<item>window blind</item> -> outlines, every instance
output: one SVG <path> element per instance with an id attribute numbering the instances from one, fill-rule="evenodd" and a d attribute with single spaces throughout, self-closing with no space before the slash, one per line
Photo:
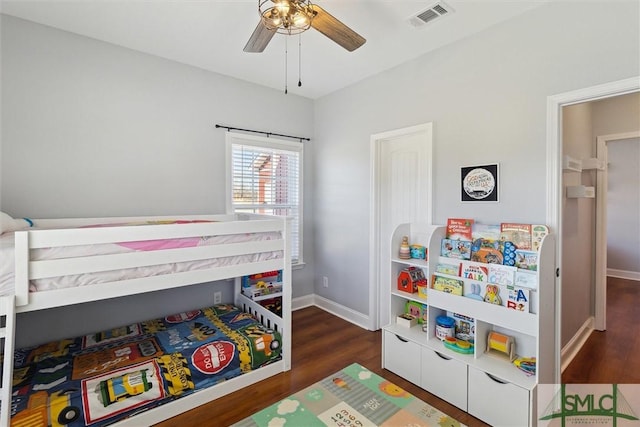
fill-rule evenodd
<path id="1" fill-rule="evenodd" d="M 288 149 L 263 142 L 259 144 L 232 143 L 231 148 L 231 181 L 232 203 L 235 212 L 242 212 L 286 216 L 291 217 L 291 233 L 292 241 L 291 254 L 293 263 L 301 262 L 301 234 L 300 230 L 301 220 L 300 204 L 301 198 L 301 166 L 301 149 Z"/>

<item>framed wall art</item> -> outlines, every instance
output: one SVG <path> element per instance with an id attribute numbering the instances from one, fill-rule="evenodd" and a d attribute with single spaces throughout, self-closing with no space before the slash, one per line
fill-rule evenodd
<path id="1" fill-rule="evenodd" d="M 461 202 L 498 202 L 499 180 L 499 166 L 497 163 L 488 165 L 464 167 L 461 168 Z"/>

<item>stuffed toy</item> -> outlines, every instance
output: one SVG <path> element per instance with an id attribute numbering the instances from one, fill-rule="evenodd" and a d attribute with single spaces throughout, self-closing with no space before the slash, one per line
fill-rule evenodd
<path id="1" fill-rule="evenodd" d="M 33 227 L 34 223 L 30 219 L 26 218 L 15 219 L 3 212 L 0 212 L 0 234 L 4 233 L 23 229 Z"/>

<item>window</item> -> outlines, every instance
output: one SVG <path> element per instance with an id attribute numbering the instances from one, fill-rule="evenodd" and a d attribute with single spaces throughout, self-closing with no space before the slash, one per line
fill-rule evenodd
<path id="1" fill-rule="evenodd" d="M 269 138 L 235 134 L 228 132 L 226 137 L 229 178 L 227 189 L 232 212 L 239 212 L 287 216 L 291 217 L 291 231 L 292 243 L 291 247 L 292 265 L 303 263 L 302 252 L 302 163 L 303 147 L 302 143 Z"/>

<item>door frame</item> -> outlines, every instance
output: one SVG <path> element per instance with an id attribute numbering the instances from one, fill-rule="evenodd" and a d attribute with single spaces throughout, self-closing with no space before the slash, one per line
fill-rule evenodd
<path id="1" fill-rule="evenodd" d="M 400 137 L 422 133 L 427 137 L 429 154 L 428 173 L 431 189 L 433 188 L 433 122 L 372 134 L 370 138 L 370 192 L 371 196 L 370 203 L 369 262 L 369 330 L 377 330 L 381 328 L 380 321 L 380 306 L 381 279 L 379 275 L 379 262 L 381 258 L 380 213 L 380 186 L 381 148 L 383 144 Z M 430 190 L 427 196 L 428 208 L 425 214 L 427 223 L 432 224 L 433 196 L 434 191 Z"/>
<path id="2" fill-rule="evenodd" d="M 556 379 L 559 384 L 561 376 L 561 351 L 562 347 L 561 334 L 561 292 L 562 286 L 559 272 L 562 265 L 562 203 L 564 195 L 562 185 L 562 108 L 570 105 L 612 97 L 640 91 L 640 76 L 616 81 L 550 96 L 547 99 L 547 142 L 546 146 L 547 156 L 547 197 L 546 222 L 557 236 L 556 243 L 556 264 L 557 268 L 556 281 L 556 292 L 555 329 L 556 349 L 555 353 Z"/>

